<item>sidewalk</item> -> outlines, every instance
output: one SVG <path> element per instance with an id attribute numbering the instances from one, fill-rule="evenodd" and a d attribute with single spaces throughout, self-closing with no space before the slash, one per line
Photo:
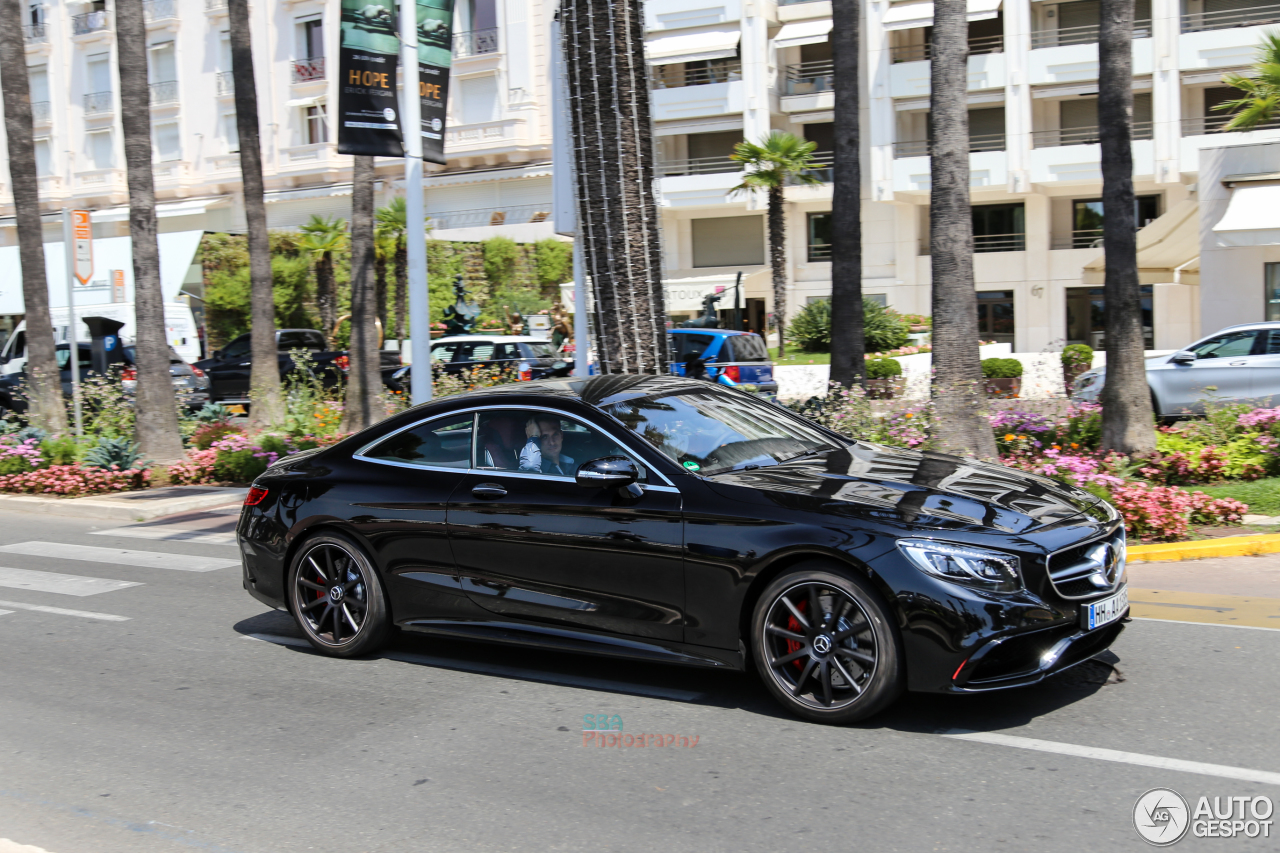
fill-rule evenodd
<path id="1" fill-rule="evenodd" d="M 1137 618 L 1233 625 L 1280 630 L 1280 553 L 1255 556 L 1225 557 L 1175 562 L 1155 562 L 1131 563 L 1127 568 L 1131 614 Z"/>
<path id="2" fill-rule="evenodd" d="M 62 498 L 40 495 L 0 494 L 0 510 L 68 515 L 99 520 L 122 521 L 145 521 L 160 517 L 232 505 L 242 502 L 248 490 L 244 488 L 209 486 L 172 486 L 132 492 L 122 492 L 76 498 Z"/>

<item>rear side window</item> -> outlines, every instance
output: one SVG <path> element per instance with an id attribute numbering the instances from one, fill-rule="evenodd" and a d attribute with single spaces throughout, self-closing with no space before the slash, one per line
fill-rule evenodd
<path id="1" fill-rule="evenodd" d="M 517 345 L 523 352 L 525 357 L 540 358 L 547 358 L 554 357 L 557 353 L 556 349 L 552 343 L 534 343 L 522 342 Z M 1280 338 L 1277 338 L 1277 343 L 1280 344 Z"/>
<path id="2" fill-rule="evenodd" d="M 1280 330 L 1272 330 L 1269 334 L 1269 342 L 1264 352 L 1271 355 L 1280 355 Z"/>
<path id="3" fill-rule="evenodd" d="M 434 420 L 395 434 L 364 453 L 365 457 L 378 460 L 421 466 L 465 469 L 469 467 L 473 429 L 473 414 L 469 413 Z"/>
<path id="4" fill-rule="evenodd" d="M 279 334 L 278 343 L 278 349 L 284 351 L 295 349 L 306 349 L 314 351 L 322 351 L 326 349 L 323 336 L 318 333 L 310 331 L 284 331 Z"/>
<path id="5" fill-rule="evenodd" d="M 223 351 L 223 357 L 226 359 L 235 359 L 249 357 L 251 346 L 251 339 L 249 335 L 244 335 L 230 342 Z"/>
<path id="6" fill-rule="evenodd" d="M 695 357 L 700 357 L 714 341 L 714 336 L 698 334 L 672 334 L 674 354 L 676 360 L 683 362 Z"/>
<path id="7" fill-rule="evenodd" d="M 726 360 L 732 362 L 747 362 L 768 361 L 769 355 L 762 339 L 754 335 L 741 335 L 727 338 L 724 345 L 728 348 Z"/>
<path id="8" fill-rule="evenodd" d="M 476 362 L 490 361 L 494 359 L 495 344 L 491 342 L 474 342 L 476 343 L 464 344 L 461 352 L 456 359 L 457 361 Z"/>

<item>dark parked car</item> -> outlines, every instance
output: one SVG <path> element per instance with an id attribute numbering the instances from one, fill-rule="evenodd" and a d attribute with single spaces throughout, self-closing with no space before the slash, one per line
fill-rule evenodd
<path id="1" fill-rule="evenodd" d="M 459 395 L 406 411 L 329 448 L 288 457 L 269 468 L 253 485 L 237 527 L 246 590 L 271 607 L 288 608 L 313 647 L 344 658 L 376 650 L 394 626 L 430 634 L 714 668 L 757 668 L 770 691 L 788 710 L 812 720 L 837 723 L 861 719 L 889 705 L 904 690 L 963 693 L 1028 685 L 1099 654 L 1118 636 L 1128 615 L 1124 527 L 1112 507 L 1088 493 L 1052 480 L 971 459 L 877 446 L 844 438 L 751 394 L 678 377 L 606 376 L 512 384 Z"/>
<path id="2" fill-rule="evenodd" d="M 213 402 L 248 404 L 252 365 L 251 336 L 247 333 L 234 339 L 221 350 L 215 350 L 210 358 L 194 363 L 208 374 L 211 381 L 210 391 Z M 276 331 L 279 368 L 282 379 L 295 368 L 289 351 L 300 349 L 309 351 L 312 371 L 328 385 L 336 385 L 349 368 L 349 354 L 345 351 L 329 351 L 323 334 L 317 330 L 303 329 L 281 329 Z M 392 376 L 401 366 L 401 359 L 396 351 L 380 351 L 380 370 L 384 385 L 393 388 Z"/>
<path id="3" fill-rule="evenodd" d="M 433 365 L 451 374 L 459 374 L 476 368 L 497 369 L 515 374 L 522 379 L 539 379 L 568 376 L 573 368 L 572 358 L 563 357 L 550 341 L 541 338 L 522 336 L 477 335 L 442 338 L 431 343 L 431 360 Z M 393 374 L 393 390 L 407 390 L 410 384 L 412 366 L 405 366 Z"/>
<path id="4" fill-rule="evenodd" d="M 176 351 L 170 348 L 170 361 L 169 370 L 179 402 L 190 409 L 198 409 L 209 402 L 209 379 L 201 369 L 185 362 Z M 25 412 L 27 405 L 25 401 L 15 397 L 14 391 L 25 379 L 25 371 L 7 376 L 0 382 L 0 410 L 12 410 L 20 413 Z M 119 365 L 120 377 L 125 390 L 130 393 L 135 389 L 137 376 L 136 366 L 136 349 L 132 344 L 121 349 L 123 358 Z M 57 345 L 55 350 L 63 393 L 68 397 L 72 395 L 71 375 L 69 364 L 70 345 L 65 343 Z M 78 347 L 80 377 L 82 381 L 92 375 L 91 347 L 90 343 L 80 343 Z"/>

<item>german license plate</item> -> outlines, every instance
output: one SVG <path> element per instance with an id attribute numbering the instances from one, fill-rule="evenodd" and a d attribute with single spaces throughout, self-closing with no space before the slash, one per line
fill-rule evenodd
<path id="1" fill-rule="evenodd" d="M 1110 623 L 1120 618 L 1129 609 L 1127 587 L 1113 596 L 1087 605 L 1082 614 L 1083 627 L 1087 630 L 1092 630 Z"/>

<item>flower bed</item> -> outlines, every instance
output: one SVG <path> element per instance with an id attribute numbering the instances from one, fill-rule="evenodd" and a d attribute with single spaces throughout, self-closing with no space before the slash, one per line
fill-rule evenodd
<path id="1" fill-rule="evenodd" d="M 0 492 L 53 495 L 63 497 L 75 497 L 149 488 L 151 471 L 139 469 L 115 470 L 88 468 L 75 465 L 56 465 L 20 473 L 0 476 Z"/>

